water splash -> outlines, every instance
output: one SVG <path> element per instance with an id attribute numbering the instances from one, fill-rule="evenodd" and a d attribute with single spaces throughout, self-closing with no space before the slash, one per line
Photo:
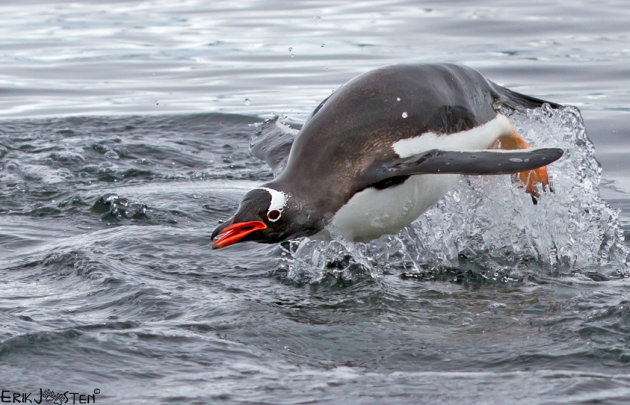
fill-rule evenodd
<path id="1" fill-rule="evenodd" d="M 103 214 L 101 218 L 104 220 L 125 218 L 130 219 L 144 218 L 147 211 L 147 206 L 144 204 L 130 200 L 124 197 L 121 197 L 114 193 L 108 193 L 97 200 L 92 207 L 92 211 Z"/>
<path id="2" fill-rule="evenodd" d="M 446 273 L 471 272 L 480 277 L 497 281 L 517 280 L 528 274 L 551 273 L 590 273 L 619 276 L 628 274 L 629 251 L 625 244 L 617 212 L 600 198 L 601 167 L 594 157 L 594 148 L 587 136 L 584 124 L 578 109 L 571 106 L 558 111 L 545 106 L 538 109 L 521 112 L 506 111 L 523 137 L 536 146 L 559 147 L 565 150 L 564 156 L 549 167 L 555 193 L 542 193 L 537 205 L 532 204 L 530 196 L 508 176 L 467 176 L 434 207 L 396 235 L 383 237 L 367 244 L 356 244 L 337 240 L 329 243 L 309 240 L 294 242 L 286 252 L 287 277 L 296 280 L 315 282 L 331 276 L 341 280 L 350 280 L 367 276 L 372 277 L 391 271 L 414 277 L 435 278 Z"/>

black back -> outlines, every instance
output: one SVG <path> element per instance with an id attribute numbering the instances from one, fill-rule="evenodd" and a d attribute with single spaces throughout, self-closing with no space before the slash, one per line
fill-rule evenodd
<path id="1" fill-rule="evenodd" d="M 345 84 L 318 106 L 293 143 L 286 168 L 268 187 L 289 191 L 295 196 L 316 206 L 318 212 L 333 214 L 364 186 L 357 183 L 371 167 L 382 165 L 398 157 L 392 149 L 392 143 L 428 132 L 447 134 L 467 130 L 492 120 L 497 114 L 493 106 L 498 100 L 508 104 L 513 100 L 520 101 L 514 95 L 522 96 L 486 80 L 480 73 L 468 67 L 450 64 L 425 64 L 421 65 L 394 65 L 371 71 L 359 76 Z M 374 184 L 381 188 L 400 183 L 388 180 L 387 184 Z M 523 96 L 530 105 L 541 100 Z"/>

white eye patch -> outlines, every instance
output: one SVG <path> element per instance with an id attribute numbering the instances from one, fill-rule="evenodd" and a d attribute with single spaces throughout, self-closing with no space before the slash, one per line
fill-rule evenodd
<path id="1" fill-rule="evenodd" d="M 282 212 L 286 205 L 287 199 L 286 194 L 280 191 L 265 187 L 260 188 L 266 191 L 271 195 L 271 199 L 267 214 L 268 219 L 272 222 L 274 222 L 280 219 Z"/>

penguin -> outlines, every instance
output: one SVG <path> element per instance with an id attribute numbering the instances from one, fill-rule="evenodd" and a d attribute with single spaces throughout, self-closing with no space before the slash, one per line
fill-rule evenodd
<path id="1" fill-rule="evenodd" d="M 251 144 L 253 155 L 264 160 L 273 168 L 274 179 L 246 193 L 234 215 L 216 228 L 212 234 L 213 250 L 244 241 L 275 243 L 301 237 L 328 239 L 331 235 L 340 236 L 350 241 L 365 242 L 387 234 L 395 234 L 435 204 L 457 181 L 460 175 L 489 175 L 512 174 L 518 178 L 535 203 L 540 195 L 539 185 L 544 191 L 551 186 L 546 166 L 563 156 L 560 148 L 533 148 L 521 137 L 508 117 L 501 111 L 539 108 L 545 103 L 556 109 L 562 105 L 515 92 L 494 83 L 472 68 L 454 64 L 402 64 L 378 68 L 351 79 L 319 104 L 298 132 L 275 121 L 265 122 L 259 137 Z"/>

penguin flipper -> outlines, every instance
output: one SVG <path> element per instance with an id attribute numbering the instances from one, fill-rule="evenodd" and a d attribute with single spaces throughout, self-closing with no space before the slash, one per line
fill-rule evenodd
<path id="1" fill-rule="evenodd" d="M 269 165 L 273 172 L 275 177 L 283 170 L 286 165 L 289 153 L 296 135 L 299 131 L 279 122 L 279 116 L 274 116 L 273 118 L 265 120 L 255 135 L 250 142 L 250 151 L 252 155 L 264 161 Z"/>
<path id="2" fill-rule="evenodd" d="M 395 179 L 404 179 L 409 176 L 423 174 L 445 174 L 488 175 L 511 174 L 532 170 L 554 162 L 562 156 L 564 150 L 557 148 L 534 148 L 530 149 L 510 150 L 477 150 L 473 151 L 443 150 L 434 149 L 420 154 L 394 160 L 367 171 L 359 185 L 360 189 L 371 187 L 383 188 L 378 185 L 395 185 L 401 183 Z"/>

